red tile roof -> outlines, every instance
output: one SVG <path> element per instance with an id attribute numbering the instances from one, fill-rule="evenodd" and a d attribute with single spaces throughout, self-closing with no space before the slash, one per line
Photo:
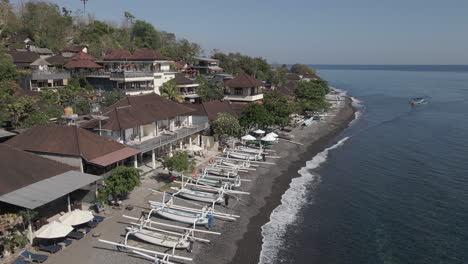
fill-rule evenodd
<path id="1" fill-rule="evenodd" d="M 102 115 L 109 117 L 109 118 L 101 122 L 101 128 L 116 131 L 136 127 L 136 126 L 149 124 L 158 120 L 164 120 L 178 116 L 191 115 L 195 110 L 181 104 L 165 99 L 155 93 L 151 94 L 132 96 L 127 96 L 113 105 L 104 110 Z M 92 120 L 81 125 L 81 127 L 90 129 L 98 127 L 99 123 L 95 120 Z"/>
<path id="2" fill-rule="evenodd" d="M 197 110 L 193 115 L 200 116 L 207 116 L 210 121 L 216 120 L 218 113 L 228 113 L 239 118 L 242 111 L 248 104 L 239 103 L 235 103 L 227 101 L 214 100 L 212 101 L 204 102 L 200 104 L 189 104 L 188 106 Z"/>
<path id="3" fill-rule="evenodd" d="M 70 45 L 66 46 L 63 50 L 63 52 L 73 52 L 77 53 L 83 50 L 83 49 L 89 47 L 86 45 Z"/>
<path id="4" fill-rule="evenodd" d="M 61 155 L 78 156 L 89 162 L 96 159 L 101 158 L 113 153 L 122 151 L 122 149 L 128 149 L 128 147 L 113 140 L 108 139 L 83 129 L 73 126 L 44 125 L 34 127 L 9 140 L 4 143 L 13 147 L 27 151 L 41 153 L 45 153 Z M 138 151 L 131 149 L 125 151 L 124 156 L 120 155 L 115 156 L 113 163 L 135 155 Z"/>
<path id="5" fill-rule="evenodd" d="M 240 73 L 234 78 L 225 82 L 225 86 L 235 88 L 243 88 L 260 87 L 265 85 L 260 81 L 253 77 L 245 73 Z"/>
<path id="6" fill-rule="evenodd" d="M 93 56 L 81 51 L 75 55 L 68 63 L 63 66 L 66 68 L 86 68 L 90 69 L 95 68 L 102 68 L 102 66 L 95 63 L 96 59 Z"/>
<path id="7" fill-rule="evenodd" d="M 151 61 L 158 60 L 170 60 L 169 58 L 163 55 L 158 51 L 157 50 L 145 49 L 139 49 L 133 53 L 133 58 L 131 59 L 138 60 L 153 60 Z"/>
<path id="8" fill-rule="evenodd" d="M 196 83 L 192 80 L 186 77 L 185 74 L 180 73 L 176 73 L 175 76 L 174 80 L 177 86 L 178 85 L 187 85 L 194 84 Z"/>
<path id="9" fill-rule="evenodd" d="M 118 49 L 114 50 L 110 53 L 106 54 L 103 59 L 106 60 L 129 60 L 133 59 L 133 55 L 129 52 L 131 51 L 121 49 Z"/>

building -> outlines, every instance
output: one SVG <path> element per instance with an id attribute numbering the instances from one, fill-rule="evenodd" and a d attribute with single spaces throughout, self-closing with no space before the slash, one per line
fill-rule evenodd
<path id="1" fill-rule="evenodd" d="M 278 92 L 287 97 L 291 99 L 295 98 L 295 91 L 297 87 L 298 83 L 297 81 L 288 81 L 285 85 L 281 85 L 277 86 L 274 90 L 278 91 Z"/>
<path id="2" fill-rule="evenodd" d="M 224 72 L 223 71 L 223 70 L 219 65 L 219 60 L 214 59 L 205 57 L 196 57 L 194 58 L 195 62 L 192 66 L 194 70 L 198 71 L 199 74 L 208 75 L 212 75 L 220 73 Z"/>
<path id="3" fill-rule="evenodd" d="M 307 73 L 301 76 L 301 80 L 310 81 L 318 80 L 321 78 L 315 74 L 311 73 Z"/>
<path id="4" fill-rule="evenodd" d="M 88 53 L 88 49 L 89 49 L 88 45 L 80 45 L 70 44 L 72 45 L 67 45 L 62 51 L 61 55 L 64 57 L 69 58 L 73 57 L 79 53 L 81 52 Z"/>
<path id="5" fill-rule="evenodd" d="M 151 158 L 151 167 L 156 168 L 155 159 L 172 153 L 174 147 L 182 148 L 186 144 L 190 145 L 195 144 L 200 145 L 200 133 L 208 128 L 208 121 L 206 116 L 199 116 L 194 113 L 197 111 L 189 107 L 163 98 L 158 95 L 153 93 L 144 95 L 134 96 L 128 96 L 105 110 L 100 114 L 108 118 L 100 122 L 96 119 L 92 119 L 80 126 L 82 127 L 97 132 L 101 131 L 102 135 L 140 151 L 140 160 L 144 161 L 147 158 Z"/>
<path id="6" fill-rule="evenodd" d="M 214 101 L 203 102 L 199 104 L 193 104 L 189 105 L 189 107 L 197 110 L 193 115 L 203 116 L 207 116 L 209 121 L 215 121 L 219 113 L 228 113 L 236 117 L 240 117 L 242 110 L 248 105 L 244 103 L 237 103 L 228 101 L 212 100 Z"/>
<path id="7" fill-rule="evenodd" d="M 75 74 L 82 75 L 82 76 L 88 74 L 92 73 L 99 69 L 103 68 L 103 67 L 95 62 L 96 60 L 93 56 L 86 53 L 82 51 L 80 51 L 70 59 L 69 60 L 63 67 L 66 68 Z"/>
<path id="8" fill-rule="evenodd" d="M 197 89 L 200 85 L 193 80 L 187 77 L 186 76 L 185 74 L 181 73 L 176 73 L 175 76 L 174 81 L 178 88 L 180 93 L 183 97 L 185 101 L 193 103 L 197 103 L 201 102 L 200 97 L 197 93 Z"/>
<path id="9" fill-rule="evenodd" d="M 225 95 L 224 99 L 237 102 L 253 102 L 258 101 L 263 99 L 263 94 L 262 90 L 264 86 L 264 83 L 249 75 L 245 73 L 241 73 L 232 79 L 224 82 L 225 90 Z"/>
<path id="10" fill-rule="evenodd" d="M 79 171 L 97 175 L 101 175 L 108 172 L 118 165 L 124 165 L 133 166 L 136 155 L 140 153 L 139 151 L 128 147 L 124 145 L 75 126 L 44 125 L 33 127 L 5 142 L 9 146 L 33 153 L 68 165 Z"/>
<path id="11" fill-rule="evenodd" d="M 162 55 L 159 51 L 147 49 L 140 49 L 132 53 L 126 50 L 115 50 L 104 56 L 103 60 L 97 63 L 103 65 L 103 69 L 87 76 L 89 83 L 97 89 L 102 90 L 115 90 L 120 91 L 128 95 L 133 95 L 153 93 L 160 94 L 159 89 L 163 83 L 167 82 L 175 77 L 175 71 L 171 70 L 172 61 L 168 58 Z"/>
<path id="12" fill-rule="evenodd" d="M 45 59 L 33 52 L 29 51 L 10 50 L 8 53 L 12 58 L 12 60 L 18 69 L 31 70 L 27 74 L 23 75 L 20 81 L 22 88 L 31 90 L 32 91 L 40 91 L 44 89 L 57 89 L 65 87 L 67 85 L 70 78 L 70 73 L 55 67 Z"/>
<path id="13" fill-rule="evenodd" d="M 97 188 L 97 182 L 102 178 L 77 171 L 71 166 L 27 152 L 21 150 L 4 144 L 0 144 L 0 166 L 2 169 L 0 176 L 0 208 L 2 212 L 15 212 L 26 209 L 35 211 L 39 214 L 38 218 L 42 218 L 46 219 L 61 212 L 66 211 L 74 205 L 78 206 L 83 203 L 90 203 L 94 201 Z"/>

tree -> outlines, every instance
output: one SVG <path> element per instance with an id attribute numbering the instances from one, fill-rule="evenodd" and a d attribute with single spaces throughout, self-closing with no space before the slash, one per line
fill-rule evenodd
<path id="1" fill-rule="evenodd" d="M 114 104 L 119 101 L 123 98 L 125 97 L 122 93 L 114 91 L 106 91 L 102 94 L 102 98 L 101 105 L 105 107 L 108 107 Z"/>
<path id="2" fill-rule="evenodd" d="M 158 31 L 149 23 L 145 21 L 140 20 L 136 20 L 135 24 L 133 26 L 132 33 L 132 37 L 134 41 L 136 47 L 140 48 L 144 48 L 157 49 L 161 48 L 160 35 Z"/>
<path id="3" fill-rule="evenodd" d="M 125 19 L 129 22 L 130 25 L 133 24 L 133 20 L 135 19 L 135 16 L 130 13 L 131 12 L 125 11 L 124 14 Z"/>
<path id="4" fill-rule="evenodd" d="M 241 53 L 231 53 L 227 54 L 220 52 L 215 51 L 212 57 L 220 61 L 220 65 L 224 70 L 226 72 L 232 74 L 238 74 L 244 72 L 255 77 L 260 80 L 264 80 L 268 79 L 271 74 L 272 69 L 265 59 L 260 57 L 252 57 L 240 54 Z"/>
<path id="5" fill-rule="evenodd" d="M 104 181 L 104 187 L 100 191 L 99 200 L 105 200 L 110 194 L 115 201 L 121 196 L 125 195 L 132 191 L 134 188 L 140 184 L 140 170 L 135 168 L 120 166 L 115 168 L 111 171 L 111 175 Z"/>
<path id="6" fill-rule="evenodd" d="M 235 137 L 239 136 L 242 130 L 241 125 L 240 127 L 239 121 L 236 117 L 228 113 L 218 113 L 217 117 L 213 122 L 212 120 L 211 126 L 213 130 L 214 135 L 217 137 L 230 136 Z"/>
<path id="7" fill-rule="evenodd" d="M 271 114 L 261 105 L 255 103 L 251 103 L 242 111 L 240 119 L 240 123 L 242 127 L 249 130 L 256 127 L 263 128 L 267 128 L 273 124 L 273 118 Z"/>
<path id="8" fill-rule="evenodd" d="M 283 65 L 284 66 L 274 68 L 271 73 L 268 80 L 272 85 L 276 86 L 285 85 L 287 81 L 287 80 L 286 76 L 289 70 Z"/>
<path id="9" fill-rule="evenodd" d="M 207 80 L 204 76 L 201 75 L 197 77 L 197 83 L 199 83 L 199 87 L 197 89 L 197 93 L 204 102 L 215 100 L 220 100 L 224 98 L 224 90 L 222 86 L 220 84 L 211 82 Z"/>
<path id="10" fill-rule="evenodd" d="M 310 81 L 300 81 L 295 91 L 297 101 L 302 111 L 323 111 L 329 108 L 330 104 L 326 101 L 325 96 L 329 91 L 329 89 L 326 82 L 319 80 L 314 80 Z"/>
<path id="11" fill-rule="evenodd" d="M 311 74 L 315 74 L 315 70 L 311 69 L 308 65 L 302 64 L 293 64 L 291 67 L 291 72 L 300 75 Z"/>
<path id="12" fill-rule="evenodd" d="M 32 113 L 36 110 L 36 101 L 34 98 L 27 96 L 18 97 L 11 101 L 6 105 L 6 109 L 7 113 L 10 118 L 11 123 L 13 127 L 17 128 L 21 127 L 23 121 Z"/>
<path id="13" fill-rule="evenodd" d="M 194 169 L 196 164 L 195 160 L 191 159 L 186 151 L 179 151 L 174 153 L 172 157 L 166 157 L 164 160 L 164 164 L 169 170 L 170 171 L 176 171 L 182 173 L 191 173 Z"/>
<path id="14" fill-rule="evenodd" d="M 293 113 L 294 109 L 292 104 L 287 98 L 276 91 L 271 91 L 264 94 L 264 99 L 263 106 L 270 115 L 272 119 L 272 123 L 275 125 L 281 126 L 283 127 L 289 124 L 290 116 Z"/>
<path id="15" fill-rule="evenodd" d="M 184 100 L 180 93 L 179 89 L 176 84 L 174 80 L 170 80 L 170 81 L 165 82 L 160 89 L 161 96 L 167 99 L 180 103 L 184 101 Z"/>
<path id="16" fill-rule="evenodd" d="M 0 50 L 0 80 L 5 81 L 11 81 L 16 80 L 17 76 L 18 77 L 15 65 L 12 62 L 11 57 L 8 55 L 2 50 Z"/>

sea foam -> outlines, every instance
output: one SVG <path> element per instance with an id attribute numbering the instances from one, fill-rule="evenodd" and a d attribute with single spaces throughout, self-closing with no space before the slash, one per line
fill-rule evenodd
<path id="1" fill-rule="evenodd" d="M 277 254 L 283 242 L 283 237 L 288 226 L 296 221 L 297 215 L 304 204 L 310 202 L 307 199 L 307 194 L 311 183 L 315 181 L 320 182 L 320 176 L 310 171 L 317 168 L 328 159 L 328 152 L 343 145 L 350 137 L 345 137 L 332 146 L 319 153 L 311 160 L 306 162 L 306 166 L 301 168 L 298 172 L 300 176 L 291 180 L 289 189 L 282 195 L 281 204 L 274 210 L 270 216 L 270 221 L 262 227 L 262 233 L 263 239 L 262 250 L 260 254 L 260 264 L 269 264 L 278 262 Z"/>

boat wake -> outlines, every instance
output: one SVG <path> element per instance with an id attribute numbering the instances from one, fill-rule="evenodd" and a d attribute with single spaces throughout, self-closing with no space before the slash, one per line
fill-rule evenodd
<path id="1" fill-rule="evenodd" d="M 310 202 L 307 199 L 307 194 L 310 189 L 310 184 L 315 181 L 320 183 L 320 176 L 311 172 L 312 170 L 317 168 L 328 159 L 328 152 L 343 145 L 350 137 L 345 137 L 332 146 L 319 153 L 311 160 L 306 162 L 306 166 L 301 168 L 298 172 L 300 176 L 291 180 L 289 189 L 282 195 L 281 204 L 274 210 L 270 216 L 270 221 L 262 227 L 262 232 L 263 240 L 262 249 L 260 255 L 260 264 L 269 264 L 279 262 L 277 254 L 283 242 L 283 237 L 289 224 L 295 223 L 298 214 L 303 205 Z"/>

